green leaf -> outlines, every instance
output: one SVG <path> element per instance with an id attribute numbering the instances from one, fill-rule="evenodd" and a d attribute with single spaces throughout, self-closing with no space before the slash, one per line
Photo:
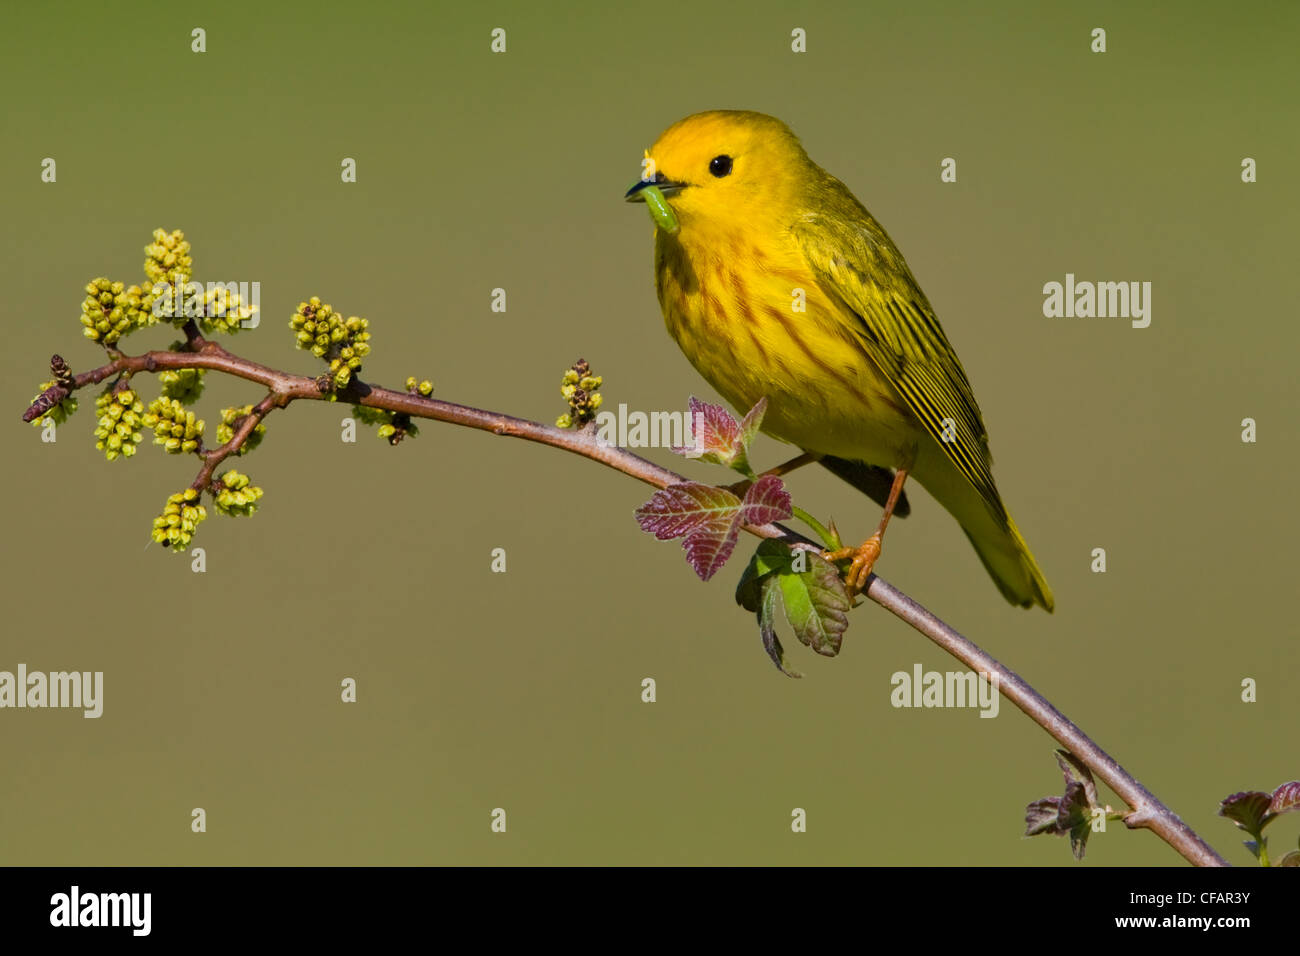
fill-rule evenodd
<path id="1" fill-rule="evenodd" d="M 781 596 L 777 573 L 781 567 L 789 565 L 790 554 L 787 545 L 772 539 L 767 539 L 760 543 L 743 573 L 736 592 L 736 603 L 757 616 L 763 647 L 778 669 L 788 677 L 799 678 L 803 675 L 786 664 L 784 651 L 775 630 L 776 618 Z"/>
<path id="2" fill-rule="evenodd" d="M 788 570 L 791 564 L 792 554 L 789 545 L 777 539 L 766 539 L 758 545 L 753 558 L 759 575 L 763 576 Z"/>
<path id="3" fill-rule="evenodd" d="M 760 543 L 741 577 L 736 590 L 736 603 L 758 615 L 762 641 L 765 649 L 781 671 L 790 676 L 801 676 L 786 665 L 783 650 L 775 632 L 776 608 L 780 607 L 799 640 L 823 656 L 835 656 L 840 649 L 842 636 L 848 625 L 847 612 L 852 604 L 837 569 L 815 552 L 802 550 L 796 555 L 784 541 L 768 539 Z M 802 572 L 794 570 L 795 560 L 802 560 L 807 566 Z"/>
<path id="4" fill-rule="evenodd" d="M 756 569 L 758 555 L 753 555 L 746 567 L 738 584 L 735 595 L 736 603 L 746 610 L 755 613 L 759 612 L 762 599 L 762 592 L 760 576 Z"/>
<path id="5" fill-rule="evenodd" d="M 790 567 L 791 555 L 789 547 L 781 541 L 774 539 L 764 539 L 758 546 L 745 570 L 737 587 L 736 598 L 737 603 L 747 610 L 753 612 L 759 612 L 761 600 L 761 580 L 782 569 Z"/>
<path id="6" fill-rule="evenodd" d="M 847 612 L 851 603 L 838 569 L 815 552 L 805 550 L 802 554 L 808 565 L 805 572 L 784 571 L 778 573 L 786 616 L 799 640 L 823 656 L 835 656 L 839 653 L 843 634 L 848 625 Z"/>
<path id="7" fill-rule="evenodd" d="M 758 613 L 760 635 L 764 648 L 778 669 L 788 677 L 800 678 L 804 675 L 786 664 L 784 651 L 775 630 L 775 621 L 777 609 L 780 603 L 781 591 L 774 576 L 769 576 L 763 580 L 761 587 L 761 604 Z"/>

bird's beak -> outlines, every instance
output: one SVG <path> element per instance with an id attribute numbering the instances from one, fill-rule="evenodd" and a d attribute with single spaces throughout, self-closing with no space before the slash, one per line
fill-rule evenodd
<path id="1" fill-rule="evenodd" d="M 641 180 L 628 189 L 625 195 L 625 200 L 629 202 L 645 202 L 644 196 L 641 195 L 641 191 L 650 186 L 657 186 L 664 197 L 670 197 L 685 188 L 685 184 L 670 181 L 661 173 L 657 173 L 652 180 Z"/>

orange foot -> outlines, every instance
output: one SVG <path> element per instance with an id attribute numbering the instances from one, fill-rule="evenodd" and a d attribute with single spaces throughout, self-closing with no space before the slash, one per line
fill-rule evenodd
<path id="1" fill-rule="evenodd" d="M 845 576 L 845 583 L 851 596 L 861 590 L 865 585 L 881 553 L 881 545 L 882 537 L 880 533 L 875 533 L 857 548 L 844 548 L 831 552 L 823 552 L 822 557 L 831 562 L 835 562 L 852 557 L 852 562 Z"/>

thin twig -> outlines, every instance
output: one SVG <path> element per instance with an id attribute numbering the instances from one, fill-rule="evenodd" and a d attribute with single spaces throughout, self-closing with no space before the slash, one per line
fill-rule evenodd
<path id="1" fill-rule="evenodd" d="M 277 405 L 277 396 L 272 392 L 255 406 L 252 411 L 241 419 L 230 440 L 215 449 L 202 451 L 199 456 L 203 459 L 203 465 L 190 487 L 200 491 L 206 490 L 210 484 L 216 468 L 228 457 L 239 452 L 260 423 Z"/>
<path id="2" fill-rule="evenodd" d="M 974 671 L 996 676 L 1002 694 L 1064 746 L 1127 803 L 1133 809 L 1124 817 L 1127 827 L 1150 829 L 1192 863 L 1199 866 L 1229 866 L 1227 862 L 1197 836 L 1193 830 L 1154 796 L 1072 722 L 1015 673 L 943 622 L 925 608 L 884 580 L 874 576 L 866 595 L 896 615 Z"/>
<path id="3" fill-rule="evenodd" d="M 1227 862 L 1089 737 L 1016 674 L 889 583 L 873 574 L 864 593 L 973 670 L 996 678 L 1000 693 L 1056 739 L 1127 803 L 1132 810 L 1123 817 L 1130 828 L 1148 828 L 1190 862 L 1200 866 L 1228 866 Z M 39 396 L 24 414 L 24 422 L 38 418 L 73 391 L 126 372 L 196 369 L 214 370 L 264 385 L 269 393 L 241 423 L 232 439 L 217 449 L 202 453 L 205 463 L 194 487 L 205 487 L 218 463 L 240 448 L 270 410 L 298 400 L 328 400 L 315 379 L 282 372 L 242 358 L 201 337 L 192 322 L 187 324 L 186 351 L 153 351 L 137 356 L 117 355 L 107 364 L 77 375 L 70 385 L 54 385 Z M 374 386 L 355 379 L 335 395 L 338 400 L 453 424 L 552 446 L 593 460 L 659 489 L 688 479 L 624 449 L 599 440 L 593 424 L 576 432 L 494 412 Z M 818 545 L 779 524 L 746 527 L 746 531 L 763 538 L 780 538 L 806 547 Z"/>

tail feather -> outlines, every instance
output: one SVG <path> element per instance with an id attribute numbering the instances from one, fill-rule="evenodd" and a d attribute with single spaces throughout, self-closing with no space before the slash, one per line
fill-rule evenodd
<path id="1" fill-rule="evenodd" d="M 994 508 L 965 476 L 954 467 L 944 452 L 935 445 L 922 447 L 913 475 L 960 524 L 984 566 L 1002 594 L 1011 604 L 1027 608 L 1038 605 L 1052 613 L 1055 605 L 1053 594 L 1031 551 L 1001 502 Z M 892 469 L 827 455 L 820 458 L 820 464 L 883 506 L 894 480 Z M 903 497 L 893 512 L 901 518 L 911 510 Z"/>
<path id="2" fill-rule="evenodd" d="M 1008 516 L 1006 529 L 995 534 L 983 529 L 979 537 L 965 529 L 968 537 L 985 567 L 1003 595 L 1010 603 L 1027 608 L 1038 604 L 1051 613 L 1054 609 L 1054 596 L 1040 568 L 1014 523 Z"/>

